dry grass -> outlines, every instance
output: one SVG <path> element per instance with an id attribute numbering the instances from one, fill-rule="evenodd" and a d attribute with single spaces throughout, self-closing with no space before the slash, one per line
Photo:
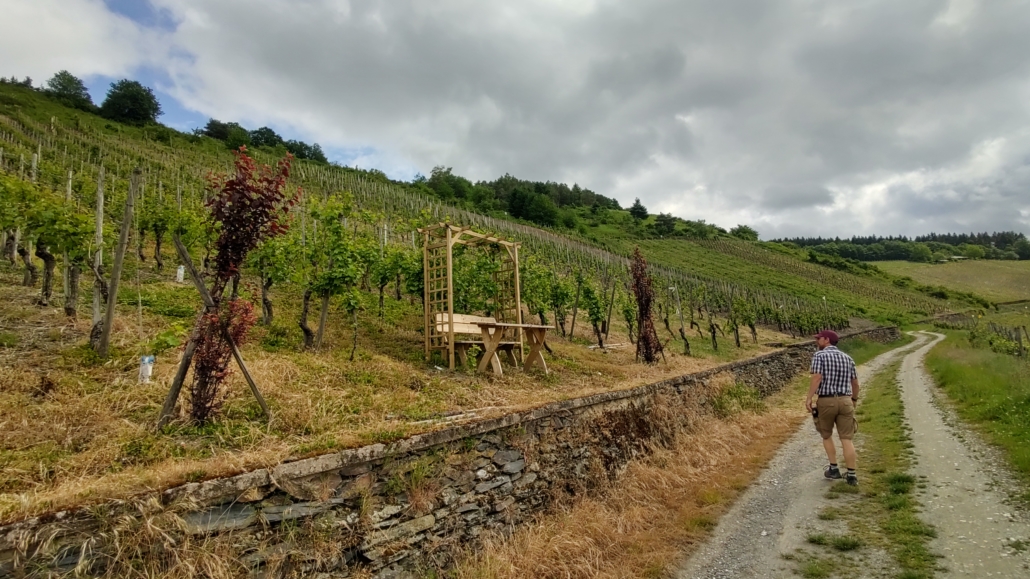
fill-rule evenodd
<path id="1" fill-rule="evenodd" d="M 692 432 L 679 436 L 674 448 L 661 450 L 644 460 L 631 463 L 623 477 L 604 496 L 584 498 L 556 515 L 546 516 L 516 531 L 510 538 L 494 536 L 487 538 L 484 550 L 459 564 L 456 574 L 460 579 L 549 578 L 560 579 L 643 577 L 668 577 L 680 560 L 702 541 L 718 520 L 804 417 L 798 412 L 797 403 L 803 384 L 799 382 L 768 400 L 767 409 L 759 415 L 745 411 L 723 421 L 709 416 Z"/>
<path id="2" fill-rule="evenodd" d="M 172 273 L 140 272 L 140 291 L 147 303 L 141 321 L 136 310 L 135 271 L 127 273 L 109 361 L 95 361 L 87 347 L 89 287 L 83 287 L 79 321 L 68 321 L 59 309 L 33 306 L 34 290 L 18 286 L 20 272 L 0 263 L 0 450 L 0 524 L 35 515 L 272 465 L 290 457 L 302 457 L 375 442 L 386 442 L 447 426 L 445 416 L 474 410 L 469 418 L 479 419 L 599 392 L 634 387 L 770 351 L 752 343 L 738 350 L 725 338 L 718 353 L 699 338 L 692 341 L 696 356 L 688 358 L 669 351 L 667 363 L 649 366 L 634 363 L 634 354 L 621 325 L 614 326 L 609 342 L 627 345 L 604 352 L 588 349 L 584 339 L 550 341 L 555 354 L 548 357 L 551 375 L 507 369 L 503 378 L 439 370 L 422 360 L 420 305 L 388 299 L 385 323 L 376 317 L 375 296 L 366 295 L 368 310 L 362 314 L 357 361 L 348 362 L 352 331 L 339 309 L 333 309 L 322 352 L 299 352 L 295 302 L 288 289 L 272 295 L 277 307 L 276 333 L 258 326 L 242 352 L 273 412 L 271 423 L 266 423 L 238 372 L 230 376 L 223 414 L 211 424 L 197 428 L 180 419 L 159 433 L 153 427 L 179 357 L 175 348 L 159 353 L 151 384 L 137 384 L 138 355 L 151 352 L 156 336 L 178 324 L 189 327 L 195 291 L 168 281 Z M 763 329 L 759 341 L 783 341 L 783 336 Z M 44 378 L 55 384 L 49 393 L 40 391 Z M 576 336 L 585 336 L 588 330 L 580 323 Z"/>

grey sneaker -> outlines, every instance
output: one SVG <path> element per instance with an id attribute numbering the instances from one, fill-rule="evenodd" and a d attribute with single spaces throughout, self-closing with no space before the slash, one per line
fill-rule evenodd
<path id="1" fill-rule="evenodd" d="M 853 486 L 858 486 L 858 478 L 856 474 L 852 473 L 847 473 L 845 480 L 848 485 Z"/>
<path id="2" fill-rule="evenodd" d="M 824 471 L 824 477 L 828 479 L 841 479 L 842 477 L 841 473 L 838 467 L 832 466 L 827 466 Z"/>

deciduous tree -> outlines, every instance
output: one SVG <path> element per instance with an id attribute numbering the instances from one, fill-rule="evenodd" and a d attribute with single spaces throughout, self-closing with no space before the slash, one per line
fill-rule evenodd
<path id="1" fill-rule="evenodd" d="M 162 115 L 162 109 L 152 89 L 132 80 L 122 79 L 112 84 L 100 109 L 101 116 L 115 121 L 137 126 L 142 126 L 148 123 L 156 122 L 158 116 Z"/>
<path id="2" fill-rule="evenodd" d="M 66 70 L 61 70 L 47 81 L 43 92 L 67 106 L 90 112 L 96 111 L 96 107 L 83 81 L 76 77 Z"/>

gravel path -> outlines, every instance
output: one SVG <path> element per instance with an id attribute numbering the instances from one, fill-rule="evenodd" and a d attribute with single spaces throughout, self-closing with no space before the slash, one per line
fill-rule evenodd
<path id="1" fill-rule="evenodd" d="M 793 564 L 782 557 L 806 545 L 807 534 L 813 530 L 820 530 L 832 524 L 817 519 L 816 514 L 830 502 L 824 496 L 829 483 L 821 475 L 827 459 L 811 421 L 806 420 L 729 512 L 722 517 L 710 540 L 689 559 L 676 575 L 680 579 L 722 579 L 756 577 L 794 577 Z M 866 383 L 874 374 L 906 352 L 926 342 L 928 338 L 920 337 L 914 343 L 885 353 L 858 368 L 860 381 Z"/>
<path id="2" fill-rule="evenodd" d="M 930 546 L 943 556 L 943 565 L 949 572 L 944 576 L 967 577 L 1030 578 L 1030 549 L 1026 548 L 1030 535 L 1030 524 L 1025 515 L 1007 504 L 1006 488 L 1012 483 L 993 451 L 974 434 L 956 423 L 948 411 L 935 403 L 932 379 L 923 368 L 923 359 L 927 351 L 945 336 L 921 332 L 934 338 L 904 360 L 899 373 L 906 418 L 910 427 L 919 473 L 928 477 L 928 485 L 920 499 L 924 507 L 924 519 L 936 527 L 939 536 Z"/>
<path id="3" fill-rule="evenodd" d="M 922 365 L 926 353 L 945 336 L 920 331 L 911 345 L 885 353 L 859 368 L 860 379 L 865 383 L 876 372 L 905 354 L 898 376 L 915 458 L 915 475 L 925 476 L 926 487 L 919 492 L 923 518 L 935 526 L 939 534 L 930 547 L 942 556 L 942 577 L 1030 578 L 1030 523 L 1025 514 L 1006 504 L 1013 482 L 997 453 L 956 421 L 947 407 L 935 401 L 932 381 Z M 813 532 L 847 532 L 842 523 L 821 521 L 815 515 L 831 502 L 823 496 L 828 485 L 821 477 L 826 458 L 811 424 L 806 420 L 729 512 L 723 516 L 709 541 L 688 560 L 676 575 L 680 579 L 797 577 L 794 563 L 783 558 L 806 546 L 807 534 Z M 893 562 L 885 552 L 867 549 L 860 566 L 848 570 L 850 577 L 894 576 Z"/>

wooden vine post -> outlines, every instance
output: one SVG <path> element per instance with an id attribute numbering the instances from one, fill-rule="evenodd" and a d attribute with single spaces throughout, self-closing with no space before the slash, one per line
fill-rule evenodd
<path id="1" fill-rule="evenodd" d="M 74 311 L 75 305 L 71 299 L 71 268 L 68 251 L 66 250 L 62 254 L 63 267 L 62 271 L 63 287 L 63 293 L 65 300 L 65 312 Z M 67 174 L 67 179 L 65 195 L 65 201 L 70 203 L 72 196 L 73 173 L 70 169 Z"/>
<path id="2" fill-rule="evenodd" d="M 141 172 L 138 168 L 133 171 L 130 181 L 130 186 L 120 229 L 119 240 L 114 259 L 108 291 L 107 307 L 104 313 L 103 324 L 100 335 L 97 351 L 100 358 L 107 358 L 109 351 L 109 347 L 116 307 L 118 287 L 120 282 L 125 253 L 128 243 L 129 233 L 132 226 L 132 222 L 134 199 L 140 183 Z"/>
<path id="3" fill-rule="evenodd" d="M 102 320 L 101 301 L 105 286 L 100 271 L 103 261 L 103 232 L 104 210 L 104 186 L 105 168 L 101 165 L 98 176 L 96 200 L 94 251 L 92 266 L 95 280 L 92 304 L 92 322 L 94 326 Z"/>
<path id="4" fill-rule="evenodd" d="M 572 319 L 568 337 L 571 341 L 574 337 L 574 330 L 575 328 L 583 281 L 581 272 L 577 274 L 577 284 L 576 293 L 574 301 Z"/>

